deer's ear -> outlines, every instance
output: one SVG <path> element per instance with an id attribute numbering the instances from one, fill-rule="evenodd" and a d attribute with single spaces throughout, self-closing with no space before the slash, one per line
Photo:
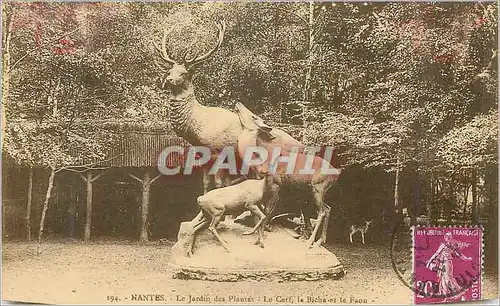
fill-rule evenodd
<path id="1" fill-rule="evenodd" d="M 274 129 L 271 126 L 267 125 L 264 121 L 260 119 L 261 120 L 256 120 L 255 123 L 259 128 L 259 130 L 263 132 L 267 132 L 267 133 L 272 131 Z"/>
<path id="2" fill-rule="evenodd" d="M 265 130 L 259 129 L 258 137 L 267 142 L 270 142 L 276 138 L 271 132 L 271 130 Z"/>

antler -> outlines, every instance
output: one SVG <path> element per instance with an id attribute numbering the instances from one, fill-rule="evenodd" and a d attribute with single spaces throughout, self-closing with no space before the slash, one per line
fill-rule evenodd
<path id="1" fill-rule="evenodd" d="M 219 31 L 218 40 L 218 41 L 215 47 L 210 50 L 206 53 L 193 59 L 189 60 L 185 60 L 185 64 L 193 65 L 201 62 L 207 59 L 213 53 L 219 48 L 222 43 L 224 36 L 225 31 L 226 29 L 226 25 L 225 20 L 222 20 L 220 24 L 216 24 Z"/>
<path id="2" fill-rule="evenodd" d="M 161 56 L 163 60 L 171 64 L 175 64 L 175 62 L 169 55 L 166 48 L 166 43 L 168 35 L 173 29 L 173 27 L 169 28 L 171 29 L 165 28 L 163 35 L 163 37 L 161 43 L 161 49 L 156 42 L 152 42 L 154 46 Z"/>

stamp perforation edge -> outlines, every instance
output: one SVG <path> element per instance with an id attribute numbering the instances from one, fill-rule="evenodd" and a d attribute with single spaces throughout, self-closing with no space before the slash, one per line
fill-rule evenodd
<path id="1" fill-rule="evenodd" d="M 443 225 L 412 225 L 410 228 L 412 240 L 412 271 L 415 271 L 415 249 L 414 245 L 415 243 L 414 239 L 415 239 L 414 233 L 416 228 L 427 228 L 431 227 L 436 228 L 450 229 L 467 227 L 468 228 L 477 228 L 481 229 L 480 236 L 480 243 L 478 243 L 480 249 L 478 250 L 480 255 L 480 273 L 481 287 L 480 295 L 478 301 L 484 300 L 483 295 L 483 280 L 485 275 L 484 268 L 485 251 L 484 233 L 485 229 L 483 225 L 479 224 L 468 224 L 464 222 L 463 224 Z M 415 292 L 411 289 L 411 303 L 415 305 Z"/>
<path id="2" fill-rule="evenodd" d="M 414 225 L 410 227 L 411 242 L 412 262 L 412 270 L 410 282 L 410 286 L 414 286 L 415 276 L 415 249 L 414 244 L 415 246 L 414 235 L 415 227 Z M 414 304 L 415 304 L 415 294 L 413 290 L 410 290 L 411 298 L 411 303 Z"/>

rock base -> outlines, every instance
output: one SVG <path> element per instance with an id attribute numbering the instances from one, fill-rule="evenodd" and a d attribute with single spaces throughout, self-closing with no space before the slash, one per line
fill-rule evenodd
<path id="1" fill-rule="evenodd" d="M 227 220 L 219 224 L 218 231 L 221 236 L 228 244 L 231 251 L 227 252 L 209 231 L 203 230 L 198 233 L 193 250 L 194 255 L 188 258 L 186 248 L 192 233 L 192 222 L 182 222 L 177 241 L 172 250 L 172 257 L 170 265 L 174 278 L 219 281 L 237 281 L 244 280 L 267 281 L 289 281 L 331 279 L 341 278 L 344 274 L 344 269 L 335 255 L 323 247 L 318 246 L 308 249 L 306 245 L 306 241 L 293 238 L 288 229 L 282 227 L 274 226 L 271 232 L 265 232 L 264 237 L 265 249 L 253 244 L 257 238 L 256 234 L 247 236 L 241 234 L 250 228 L 236 223 L 231 220 Z"/>

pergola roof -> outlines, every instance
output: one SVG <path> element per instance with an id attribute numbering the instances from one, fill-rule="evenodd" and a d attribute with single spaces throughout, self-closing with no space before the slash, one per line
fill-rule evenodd
<path id="1" fill-rule="evenodd" d="M 123 120 L 121 121 L 116 120 L 112 121 L 105 120 L 101 121 L 97 120 L 83 121 L 80 124 L 99 126 L 99 128 L 111 132 L 113 140 L 113 145 L 106 150 L 103 158 L 91 158 L 84 156 L 75 149 L 70 155 L 75 157 L 78 161 L 72 165 L 76 167 L 89 165 L 103 167 L 157 167 L 160 154 L 167 146 L 180 146 L 185 148 L 185 154 L 172 153 L 168 155 L 166 162 L 167 167 L 172 167 L 183 166 L 188 149 L 191 145 L 181 138 L 176 135 L 168 122 L 163 122 L 149 123 Z M 8 155 L 6 151 L 2 151 L 2 158 L 5 166 L 24 166 L 16 162 Z M 293 134 L 298 134 L 300 127 L 288 125 L 279 127 Z M 40 166 L 35 161 L 34 167 Z"/>
<path id="2" fill-rule="evenodd" d="M 80 160 L 79 165 L 95 164 L 100 166 L 119 167 L 156 167 L 158 164 L 158 159 L 162 151 L 169 146 L 179 146 L 187 148 L 191 145 L 181 138 L 174 135 L 159 133 L 125 132 L 116 134 L 115 145 L 106 152 L 106 157 L 102 160 Z M 168 154 L 166 163 L 168 167 L 173 167 L 184 164 L 184 156 L 176 153 Z"/>

